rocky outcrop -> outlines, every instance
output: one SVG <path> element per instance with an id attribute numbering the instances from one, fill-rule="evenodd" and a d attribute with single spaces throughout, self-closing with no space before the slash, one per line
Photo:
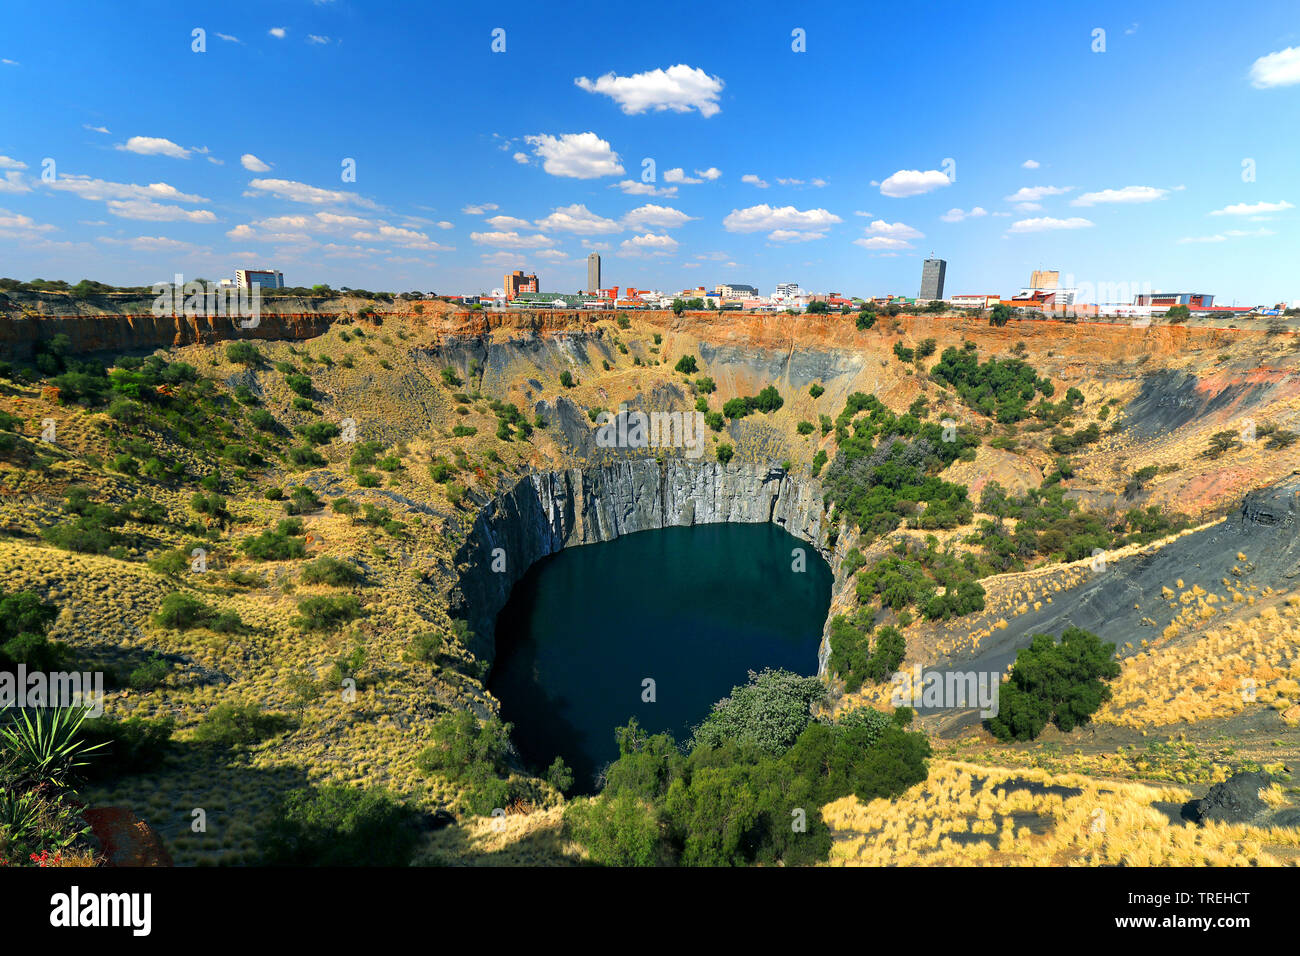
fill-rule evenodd
<path id="1" fill-rule="evenodd" d="M 452 604 L 453 615 L 466 619 L 475 635 L 471 651 L 490 662 L 495 652 L 494 624 L 514 585 L 534 562 L 566 547 L 609 541 L 625 534 L 661 528 L 724 522 L 773 522 L 811 545 L 835 567 L 837 556 L 827 542 L 827 525 L 821 486 L 816 480 L 792 476 L 782 469 L 671 459 L 627 460 L 593 468 L 543 472 L 528 475 L 484 506 L 456 557 L 460 580 Z"/>
<path id="2" fill-rule="evenodd" d="M 1260 796 L 1261 791 L 1269 787 L 1272 782 L 1271 775 L 1262 771 L 1250 772 L 1240 772 L 1226 780 L 1211 787 L 1203 798 L 1191 801 L 1186 805 L 1185 816 L 1200 824 L 1213 821 L 1229 823 L 1258 823 L 1270 814 L 1271 808 Z"/>

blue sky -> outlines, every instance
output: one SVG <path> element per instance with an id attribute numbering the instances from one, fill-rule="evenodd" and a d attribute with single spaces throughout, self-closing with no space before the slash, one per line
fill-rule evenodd
<path id="1" fill-rule="evenodd" d="M 1188 3 L 926 3 L 924 11 L 903 5 L 615 3 L 455 5 L 266 0 L 256 3 L 31 4 L 8 9 L 0 39 L 0 275 L 147 284 L 175 274 L 219 278 L 242 266 L 282 268 L 288 282 L 399 290 L 490 291 L 510 268 L 537 270 L 544 290 L 573 291 L 584 285 L 586 253 L 601 250 L 606 284 L 665 289 L 745 281 L 768 293 L 781 280 L 845 294 L 917 293 L 921 259 L 931 252 L 949 260 L 947 293 L 1014 293 L 1034 268 L 1054 268 L 1097 293 L 1144 288 L 1214 292 L 1222 303 L 1299 299 L 1300 9 L 1285 0 L 1254 0 L 1222 12 Z M 505 52 L 492 51 L 495 29 L 504 29 Z M 194 29 L 203 29 L 206 52 L 194 52 Z M 795 53 L 793 31 L 804 31 L 806 51 Z"/>

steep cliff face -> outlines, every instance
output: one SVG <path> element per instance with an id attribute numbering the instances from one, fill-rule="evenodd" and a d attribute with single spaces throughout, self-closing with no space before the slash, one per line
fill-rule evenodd
<path id="1" fill-rule="evenodd" d="M 782 470 L 704 462 L 648 459 L 618 462 L 600 467 L 536 473 L 525 477 L 482 509 L 456 559 L 461 581 L 453 598 L 453 613 L 466 619 L 475 635 L 473 653 L 489 661 L 495 656 L 495 621 L 512 588 L 534 562 L 567 547 L 612 540 L 624 534 L 669 527 L 726 522 L 773 522 L 811 545 L 836 568 L 840 555 L 827 544 L 827 524 L 821 486 L 815 480 L 793 477 Z"/>

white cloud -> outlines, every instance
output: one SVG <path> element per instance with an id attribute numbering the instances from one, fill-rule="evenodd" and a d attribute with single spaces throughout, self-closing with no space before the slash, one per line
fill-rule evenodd
<path id="1" fill-rule="evenodd" d="M 185 221 L 193 223 L 216 222 L 216 216 L 209 210 L 188 210 L 179 206 L 163 204 L 141 199 L 108 200 L 107 210 L 113 215 L 127 219 L 151 221 Z"/>
<path id="2" fill-rule="evenodd" d="M 900 170 L 892 174 L 880 183 L 880 192 L 885 196 L 900 198 L 923 194 L 950 185 L 951 182 L 946 174 L 938 170 L 913 170 Z"/>
<path id="3" fill-rule="evenodd" d="M 1300 47 L 1289 47 L 1282 50 L 1262 56 L 1255 60 L 1250 71 L 1251 82 L 1254 87 L 1261 89 L 1300 84 Z"/>
<path id="4" fill-rule="evenodd" d="M 1094 225 L 1091 221 L 1080 217 L 1073 217 L 1066 219 L 1061 219 L 1049 217 L 1039 217 L 1016 221 L 1009 228 L 1009 232 L 1016 233 L 1028 233 L 1055 230 L 1069 230 L 1090 227 Z"/>
<path id="5" fill-rule="evenodd" d="M 21 64 L 19 62 L 8 58 L 0 58 L 0 64 L 11 66 L 18 66 Z"/>
<path id="6" fill-rule="evenodd" d="M 730 232 L 743 232 L 769 231 L 785 229 L 803 231 L 819 231 L 842 221 L 839 217 L 821 208 L 802 211 L 790 206 L 775 208 L 765 203 L 740 210 L 734 209 L 723 221 L 724 228 Z"/>
<path id="7" fill-rule="evenodd" d="M 515 217 L 503 215 L 497 215 L 489 218 L 485 220 L 485 224 L 497 230 L 509 230 L 530 229 L 534 228 L 532 223 L 526 220 Z"/>
<path id="8" fill-rule="evenodd" d="M 896 249 L 911 248 L 911 244 L 904 240 L 885 236 L 876 236 L 868 238 L 861 238 L 853 240 L 853 244 L 869 249 Z"/>
<path id="9" fill-rule="evenodd" d="M 633 229 L 649 227 L 676 228 L 681 226 L 694 218 L 681 211 L 674 208 L 653 204 L 645 204 L 631 211 L 624 216 L 623 220 L 626 226 Z"/>
<path id="10" fill-rule="evenodd" d="M 1037 202 L 1020 202 L 1022 203 L 1017 203 L 1015 207 L 1017 211 L 1022 212 L 1040 211 L 1043 207 L 1042 204 Z"/>
<path id="11" fill-rule="evenodd" d="M 978 218 L 988 215 L 987 211 L 982 207 L 976 206 L 971 208 L 968 212 L 958 208 L 951 209 L 939 218 L 945 222 L 960 222 L 969 218 Z"/>
<path id="12" fill-rule="evenodd" d="M 570 232 L 587 235 L 604 234 L 623 231 L 623 227 L 618 222 L 598 215 L 592 212 L 583 204 L 574 204 L 569 206 L 555 208 L 549 216 L 537 221 L 536 226 L 541 229 Z"/>
<path id="13" fill-rule="evenodd" d="M 755 186 L 759 188 L 768 188 L 769 184 L 755 174 L 746 174 L 741 177 L 741 182 Z"/>
<path id="14" fill-rule="evenodd" d="M 119 144 L 114 148 L 143 155 L 161 155 L 173 158 L 189 159 L 193 150 L 182 147 L 168 139 L 159 137 L 132 136 L 125 144 Z"/>
<path id="15" fill-rule="evenodd" d="M 126 200 L 130 199 L 159 200 L 187 203 L 202 203 L 210 201 L 198 195 L 184 193 L 167 183 L 155 183 L 144 186 L 112 182 L 77 174 L 61 173 L 56 180 L 42 183 L 52 189 L 73 193 L 87 200 Z"/>
<path id="16" fill-rule="evenodd" d="M 103 126 L 94 126 L 87 124 L 83 124 L 83 128 L 92 131 L 104 134 L 110 134 L 110 130 Z"/>
<path id="17" fill-rule="evenodd" d="M 232 42 L 238 44 L 242 44 L 238 37 L 218 32 L 215 35 L 220 39 L 227 42 Z"/>
<path id="18" fill-rule="evenodd" d="M 530 161 L 530 157 L 525 153 L 521 151 L 516 151 L 512 156 L 513 160 L 517 163 L 524 165 L 527 165 Z"/>
<path id="19" fill-rule="evenodd" d="M 1021 164 L 1022 168 L 1029 169 L 1038 169 L 1041 164 L 1037 161 L 1032 159 L 1028 159 Z"/>
<path id="20" fill-rule="evenodd" d="M 589 92 L 607 95 L 617 103 L 625 114 L 634 115 L 650 110 L 662 111 L 667 110 L 682 113 L 698 110 L 702 116 L 709 117 L 719 113 L 718 98 L 725 83 L 718 77 L 710 75 L 700 69 L 679 64 L 666 69 L 658 69 L 629 76 L 619 76 L 610 72 L 593 81 L 584 76 L 575 78 L 575 85 Z"/>
<path id="21" fill-rule="evenodd" d="M 1046 197 L 1063 194 L 1072 190 L 1075 187 L 1035 186 L 1033 187 L 1023 187 L 1013 194 L 1004 198 L 1009 202 L 1018 203 L 1037 202 Z"/>
<path id="22" fill-rule="evenodd" d="M 286 35 L 286 30 L 282 27 L 274 27 L 269 29 L 268 33 L 272 36 L 282 40 Z"/>
<path id="23" fill-rule="evenodd" d="M 868 211 L 856 210 L 853 215 L 866 218 L 874 218 L 874 214 Z"/>
<path id="24" fill-rule="evenodd" d="M 628 179 L 612 185 L 613 188 L 618 188 L 627 195 L 636 195 L 670 197 L 675 197 L 679 189 L 675 186 L 659 188 L 652 183 L 646 183 Z"/>
<path id="25" fill-rule="evenodd" d="M 26 163 L 0 154 L 0 169 L 7 170 L 22 170 L 28 168 Z"/>
<path id="26" fill-rule="evenodd" d="M 676 251 L 678 244 L 671 236 L 648 233 L 641 236 L 635 236 L 620 243 L 619 256 L 654 255 L 665 255 Z"/>
<path id="27" fill-rule="evenodd" d="M 356 194 L 344 191 L 330 190 L 295 181 L 280 179 L 252 179 L 249 184 L 251 193 L 269 193 L 280 199 L 308 204 L 351 203 L 368 208 L 377 208 L 376 204 Z"/>
<path id="28" fill-rule="evenodd" d="M 156 251 L 163 250 L 170 251 L 191 250 L 195 248 L 193 244 L 161 236 L 140 236 L 132 238 L 123 239 L 110 237 L 99 237 L 97 241 L 105 244 L 123 246 L 142 251 Z"/>
<path id="29" fill-rule="evenodd" d="M 1252 204 L 1240 203 L 1227 206 L 1222 209 L 1212 211 L 1209 215 L 1258 216 L 1294 208 L 1293 204 L 1286 201 L 1272 202 L 1262 201 Z"/>
<path id="30" fill-rule="evenodd" d="M 377 231 L 359 231 L 353 234 L 351 238 L 358 241 L 371 242 L 390 242 L 409 249 L 418 249 L 428 251 L 441 251 L 448 248 L 430 240 L 426 234 L 413 230 L 384 224 L 380 226 Z"/>
<path id="31" fill-rule="evenodd" d="M 454 224 L 449 221 L 444 220 L 436 223 L 437 227 L 444 230 L 449 230 L 454 228 Z"/>
<path id="32" fill-rule="evenodd" d="M 272 167 L 251 153 L 246 153 L 241 156 L 240 161 L 244 169 L 258 173 L 268 172 Z"/>
<path id="33" fill-rule="evenodd" d="M 1100 204 L 1125 203 L 1145 203 L 1165 198 L 1170 191 L 1166 189 L 1147 186 L 1128 186 L 1118 189 L 1109 189 L 1085 193 L 1070 201 L 1071 206 L 1090 206 Z"/>
<path id="34" fill-rule="evenodd" d="M 795 178 L 782 178 L 778 177 L 777 180 L 778 184 L 784 186 L 799 186 L 804 185 L 804 180 Z"/>
<path id="35" fill-rule="evenodd" d="M 534 147 L 534 154 L 543 160 L 543 169 L 551 175 L 583 179 L 623 174 L 625 170 L 609 143 L 591 132 L 576 134 L 564 134 L 559 137 L 547 135 L 526 136 L 524 140 Z"/>
<path id="36" fill-rule="evenodd" d="M 45 224 L 38 224 L 29 217 L 0 207 L 0 234 L 12 236 L 32 236 L 56 230 L 56 226 Z"/>
<path id="37" fill-rule="evenodd" d="M 23 193 L 30 192 L 31 188 L 24 182 L 22 172 L 15 170 L 4 172 L 4 177 L 0 180 L 0 193 Z"/>
<path id="38" fill-rule="evenodd" d="M 524 236 L 515 231 L 495 231 L 491 232 L 471 232 L 471 240 L 480 244 L 519 249 L 540 248 L 553 245 L 553 241 L 547 237 L 539 234 Z"/>
<path id="39" fill-rule="evenodd" d="M 877 218 L 865 230 L 865 234 L 869 236 L 885 236 L 903 240 L 918 238 L 922 238 L 924 234 L 918 230 L 901 222 L 891 223 Z"/>
<path id="40" fill-rule="evenodd" d="M 664 181 L 668 183 L 687 184 L 698 184 L 704 181 L 703 178 L 694 178 L 687 176 L 682 168 L 673 168 L 667 170 L 664 174 Z"/>
<path id="41" fill-rule="evenodd" d="M 708 181 L 713 181 L 719 178 L 723 174 L 715 167 L 710 167 L 705 170 L 695 169 L 696 175 Z"/>
<path id="42" fill-rule="evenodd" d="M 818 232 L 780 229 L 769 233 L 768 239 L 777 242 L 802 242 L 823 239 L 827 236 L 825 232 Z"/>
<path id="43" fill-rule="evenodd" d="M 482 215 L 486 212 L 498 210 L 499 206 L 494 203 L 484 203 L 482 204 L 471 204 L 464 206 L 461 210 L 463 214 L 470 215 Z"/>
<path id="44" fill-rule="evenodd" d="M 1275 230 L 1264 228 L 1249 230 L 1227 230 L 1223 233 L 1206 236 L 1185 237 L 1178 240 L 1178 244 L 1199 243 L 1216 243 L 1226 241 L 1230 238 L 1270 237 L 1276 234 Z"/>
<path id="45" fill-rule="evenodd" d="M 308 34 L 306 42 L 313 45 L 325 45 L 330 43 L 330 37 L 326 36 L 312 34 Z"/>

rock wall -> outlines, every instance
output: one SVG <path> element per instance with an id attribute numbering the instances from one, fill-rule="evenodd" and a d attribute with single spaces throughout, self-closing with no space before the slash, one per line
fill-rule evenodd
<path id="1" fill-rule="evenodd" d="M 460 582 L 452 597 L 452 614 L 465 619 L 475 636 L 470 650 L 489 662 L 495 654 L 495 620 L 515 584 L 534 562 L 563 548 L 612 540 L 624 534 L 669 527 L 725 522 L 773 522 L 811 545 L 838 570 L 843 549 L 829 546 L 822 487 L 816 480 L 791 476 L 781 469 L 671 459 L 622 461 L 598 467 L 534 473 L 525 477 L 483 507 L 456 558 Z M 818 662 L 824 667 L 825 640 Z"/>

